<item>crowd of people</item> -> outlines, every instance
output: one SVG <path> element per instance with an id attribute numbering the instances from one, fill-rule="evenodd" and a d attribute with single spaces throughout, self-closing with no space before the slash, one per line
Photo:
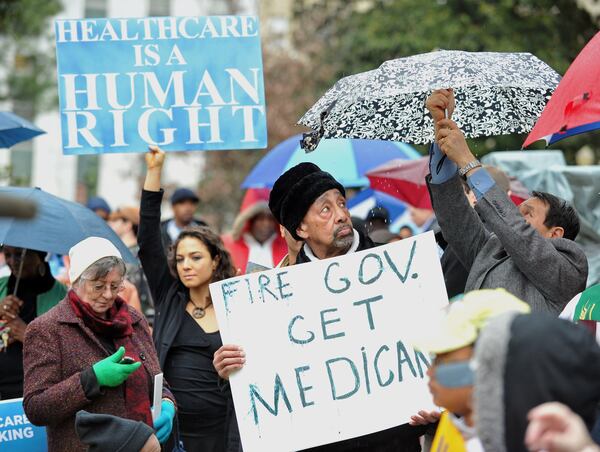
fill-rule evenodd
<path id="1" fill-rule="evenodd" d="M 280 176 L 270 191 L 254 191 L 246 196 L 230 233 L 220 236 L 196 215 L 201 200 L 194 191 L 180 187 L 171 197 L 173 218 L 161 222 L 163 151 L 153 146 L 146 155 L 146 174 L 139 207 L 125 206 L 113 211 L 103 199 L 91 199 L 87 206 L 107 221 L 138 261 L 127 265 L 116 247 L 106 239 L 91 236 L 75 245 L 63 260 L 66 270 L 53 276 L 46 252 L 4 246 L 2 250 L 10 274 L 0 279 L 0 319 L 5 327 L 0 358 L 0 400 L 23 397 L 23 408 L 32 424 L 46 426 L 49 451 L 112 450 L 116 441 L 126 450 L 178 450 L 214 452 L 242 452 L 228 377 L 247 362 L 242 344 L 223 344 L 208 284 L 268 267 L 297 265 L 362 251 L 414 235 L 416 225 L 435 232 L 450 305 L 433 335 L 414 345 L 434 358 L 428 372 L 430 390 L 439 411 L 419 410 L 406 425 L 310 449 L 316 451 L 406 451 L 439 450 L 440 437 L 451 428 L 462 441 L 451 450 L 486 451 L 599 451 L 600 434 L 600 354 L 595 307 L 600 297 L 597 285 L 586 289 L 588 268 L 586 257 L 575 241 L 579 231 L 579 216 L 573 207 L 553 193 L 537 192 L 518 206 L 511 199 L 507 175 L 495 168 L 485 167 L 475 158 L 458 126 L 451 120 L 455 98 L 451 89 L 434 91 L 425 104 L 434 121 L 436 138 L 430 149 L 430 172 L 427 181 L 434 211 L 413 210 L 414 223 L 391 232 L 387 210 L 379 205 L 363 219 L 351 218 L 346 202 L 346 187 L 313 163 L 299 163 Z M 152 415 L 153 376 L 164 372 L 160 416 Z"/>

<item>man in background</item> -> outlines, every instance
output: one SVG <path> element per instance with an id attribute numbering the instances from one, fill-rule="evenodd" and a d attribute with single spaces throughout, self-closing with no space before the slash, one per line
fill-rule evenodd
<path id="1" fill-rule="evenodd" d="M 86 207 L 93 211 L 97 215 L 105 221 L 107 221 L 109 216 L 111 212 L 111 208 L 105 199 L 101 197 L 92 197 L 87 200 Z"/>
<path id="2" fill-rule="evenodd" d="M 170 248 L 171 244 L 176 240 L 180 233 L 185 227 L 192 226 L 208 226 L 205 222 L 194 217 L 200 201 L 199 197 L 191 190 L 187 188 L 178 188 L 171 197 L 171 202 L 173 213 L 173 218 L 166 220 L 161 223 L 161 234 L 164 248 L 167 253 Z"/>
<path id="3" fill-rule="evenodd" d="M 277 266 L 287 253 L 288 249 L 284 238 L 278 232 L 278 225 L 268 206 L 268 192 L 248 191 L 244 199 L 240 211 L 234 222 L 231 233 L 222 237 L 225 246 L 231 255 L 235 266 L 242 274 L 246 273 L 247 264 L 250 262 L 261 267 L 270 268 Z"/>

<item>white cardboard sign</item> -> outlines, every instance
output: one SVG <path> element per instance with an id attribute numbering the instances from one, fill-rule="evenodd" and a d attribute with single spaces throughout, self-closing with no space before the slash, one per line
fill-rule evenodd
<path id="1" fill-rule="evenodd" d="M 232 375 L 230 380 L 244 452 L 255 452 L 268 450 L 293 451 L 372 433 L 405 423 L 421 409 L 432 409 L 433 405 L 427 386 L 426 370 L 430 358 L 413 349 L 414 339 L 422 337 L 429 324 L 426 320 L 436 315 L 448 302 L 433 233 L 426 233 L 399 242 L 336 258 L 241 276 L 212 284 L 210 288 L 218 319 L 223 343 L 241 345 L 246 353 L 246 364 L 242 370 Z"/>

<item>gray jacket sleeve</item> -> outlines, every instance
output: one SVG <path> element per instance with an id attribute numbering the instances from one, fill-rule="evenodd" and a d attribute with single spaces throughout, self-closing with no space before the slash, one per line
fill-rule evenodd
<path id="1" fill-rule="evenodd" d="M 466 269 L 470 269 L 477 255 L 492 234 L 485 228 L 477 213 L 471 207 L 465 195 L 458 174 L 442 184 L 432 184 L 429 175 L 427 179 L 435 214 L 445 240 L 451 245 L 458 258 Z"/>
<path id="2" fill-rule="evenodd" d="M 546 299 L 555 300 L 568 300 L 581 286 L 585 287 L 588 270 L 587 260 L 583 252 L 576 243 L 571 240 L 561 238 L 557 239 L 550 239 L 542 237 L 533 227 L 528 224 L 520 213 L 517 207 L 500 188 L 493 186 L 477 204 L 476 209 L 480 216 L 485 221 L 486 227 L 498 237 L 504 248 L 519 269 L 536 288 L 543 294 Z"/>

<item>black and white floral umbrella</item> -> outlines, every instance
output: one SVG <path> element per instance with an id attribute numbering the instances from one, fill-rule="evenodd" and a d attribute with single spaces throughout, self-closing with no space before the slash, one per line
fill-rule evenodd
<path id="1" fill-rule="evenodd" d="M 312 128 L 313 132 L 305 135 L 302 144 L 307 151 L 314 150 L 321 138 L 355 138 L 400 141 L 417 144 L 433 142 L 433 122 L 425 107 L 426 98 L 434 89 L 454 88 L 456 107 L 453 118 L 468 138 L 517 133 L 526 133 L 530 131 L 560 80 L 560 75 L 542 61 L 529 53 L 470 52 L 441 50 L 385 62 L 377 69 L 343 78 L 324 94 L 298 123 Z"/>

